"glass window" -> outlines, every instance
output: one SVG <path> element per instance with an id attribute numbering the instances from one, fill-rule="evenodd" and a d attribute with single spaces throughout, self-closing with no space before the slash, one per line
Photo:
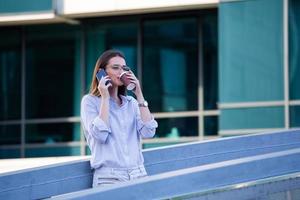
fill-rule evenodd
<path id="1" fill-rule="evenodd" d="M 156 133 L 155 137 L 160 137 L 175 138 L 191 136 L 198 136 L 198 118 L 196 117 L 188 117 L 184 118 L 174 118 L 160 119 L 156 119 L 159 125 L 156 131 Z"/>
<path id="2" fill-rule="evenodd" d="M 0 125 L 0 144 L 3 145 L 16 144 L 20 144 L 21 142 L 21 129 L 20 125 Z"/>
<path id="3" fill-rule="evenodd" d="M 56 124 L 50 123 L 46 124 L 30 124 L 26 125 L 26 142 L 29 143 L 42 143 L 51 144 L 59 142 L 79 141 L 80 139 L 80 123 L 58 123 Z"/>
<path id="4" fill-rule="evenodd" d="M 294 127 L 292 128 L 296 127 L 299 128 L 300 126 L 300 106 L 290 106 L 290 127 Z"/>
<path id="5" fill-rule="evenodd" d="M 26 30 L 26 109 L 26 118 L 49 118 L 60 117 L 79 116 L 80 110 L 78 106 L 81 98 L 80 93 L 81 88 L 80 83 L 80 39 L 79 31 L 76 30 L 76 26 L 58 25 L 46 25 L 48 26 L 28 27 Z"/>
<path id="6" fill-rule="evenodd" d="M 21 157 L 21 153 L 20 148 L 12 148 L 6 149 L 8 148 L 0 148 L 0 159 L 14 158 L 18 158 Z"/>
<path id="7" fill-rule="evenodd" d="M 26 148 L 25 151 L 25 157 L 43 157 L 60 156 L 74 156 L 81 155 L 80 152 L 80 147 L 51 147 L 47 148 Z"/>
<path id="8" fill-rule="evenodd" d="M 218 117 L 216 116 L 206 116 L 208 117 L 204 117 L 204 134 L 205 136 L 216 135 L 218 134 Z"/>
<path id="9" fill-rule="evenodd" d="M 0 36 L 1 40 L 0 45 L 0 97 L 0 120 L 20 119 L 21 117 L 21 70 L 21 37 L 20 30 L 15 28 L 10 28 L 6 27 L 0 29 Z"/>
<path id="10" fill-rule="evenodd" d="M 198 108 L 198 52 L 197 44 L 198 40 L 197 31 L 197 20 L 194 18 L 179 18 L 175 20 L 146 20 L 143 25 L 143 63 L 142 78 L 145 97 L 151 105 L 151 111 L 156 112 L 166 112 L 190 110 L 197 110 Z"/>
<path id="11" fill-rule="evenodd" d="M 89 147 L 88 146 L 87 144 L 86 146 L 86 150 L 85 148 L 86 152 L 86 155 L 91 155 L 91 151 Z"/>
<path id="12" fill-rule="evenodd" d="M 219 63 L 219 78 L 220 102 L 237 102 L 264 101 L 283 100 L 283 36 L 283 15 L 282 0 L 273 0 L 271 4 L 269 0 L 261 0 L 259 1 L 247 1 L 221 2 L 219 6 L 219 41 L 219 49 L 220 56 Z"/>
<path id="13" fill-rule="evenodd" d="M 86 61 L 87 65 L 86 72 L 86 93 L 88 93 L 90 86 L 95 65 L 98 58 L 105 50 L 110 49 L 117 49 L 121 51 L 125 54 L 126 59 L 126 63 L 136 75 L 137 73 L 137 23 L 133 22 L 123 22 L 115 23 L 96 20 L 92 20 L 87 22 L 86 29 Z"/>
<path id="14" fill-rule="evenodd" d="M 299 90 L 300 82 L 300 53 L 299 49 L 300 39 L 300 2 L 297 0 L 289 0 L 289 70 L 290 92 L 290 99 L 295 100 L 299 100 L 300 98 L 300 88 Z"/>
<path id="15" fill-rule="evenodd" d="M 202 21 L 202 34 L 203 40 L 202 38 L 203 46 L 203 68 L 204 76 L 203 74 L 204 94 L 204 109 L 217 109 L 218 93 L 218 24 L 217 13 L 214 13 L 203 16 Z"/>
<path id="16" fill-rule="evenodd" d="M 254 108 L 232 109 L 225 109 L 221 111 L 222 113 L 220 119 L 220 128 L 221 130 L 232 129 L 253 129 L 258 128 L 256 129 L 263 128 L 284 128 L 284 108 L 282 107 L 260 107 L 258 108 Z"/>

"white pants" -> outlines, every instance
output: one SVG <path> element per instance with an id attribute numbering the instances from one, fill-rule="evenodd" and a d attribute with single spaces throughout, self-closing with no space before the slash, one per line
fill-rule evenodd
<path id="1" fill-rule="evenodd" d="M 138 167 L 132 168 L 102 168 L 104 167 L 95 170 L 94 172 L 93 181 L 93 187 L 102 186 L 106 186 L 111 185 L 117 183 L 128 181 L 140 178 L 147 176 L 147 173 L 143 165 Z"/>

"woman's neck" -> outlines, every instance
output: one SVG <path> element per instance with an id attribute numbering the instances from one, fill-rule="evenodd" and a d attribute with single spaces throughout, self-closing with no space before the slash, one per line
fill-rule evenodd
<path id="1" fill-rule="evenodd" d="M 121 104 L 121 100 L 119 96 L 118 95 L 118 87 L 111 87 L 110 86 L 109 91 L 111 98 L 113 98 L 120 106 Z"/>

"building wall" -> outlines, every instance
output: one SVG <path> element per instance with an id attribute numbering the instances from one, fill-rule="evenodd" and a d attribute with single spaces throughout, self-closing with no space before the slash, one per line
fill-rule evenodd
<path id="1" fill-rule="evenodd" d="M 81 19 L 80 25 L 58 24 L 51 24 L 1 27 L 0 33 L 4 39 L 0 42 L 1 76 L 1 121 L 0 128 L 1 140 L 1 157 L 22 157 L 76 155 L 89 154 L 80 127 L 80 101 L 82 96 L 88 92 L 95 63 L 100 54 L 107 49 L 119 49 L 125 53 L 127 63 L 142 82 L 145 97 L 150 103 L 150 108 L 159 123 L 155 140 L 144 140 L 144 148 L 188 141 L 195 141 L 207 135 L 216 135 L 218 130 L 217 117 L 217 101 L 218 97 L 217 84 L 217 9 L 213 9 L 164 13 L 148 15 L 134 15 L 123 17 L 89 18 Z"/>
<path id="2" fill-rule="evenodd" d="M 29 25 L 1 25 L 0 31 L 0 158 L 75 155 L 89 154 L 80 126 L 80 101 L 82 96 L 88 92 L 94 65 L 100 54 L 106 49 L 115 48 L 124 52 L 128 64 L 141 81 L 146 99 L 159 124 L 155 139 L 142 141 L 145 148 L 204 139 L 211 137 L 253 133 L 263 131 L 299 127 L 300 102 L 299 83 L 300 68 L 299 63 L 299 4 L 297 0 L 246 0 L 244 1 L 222 1 L 217 8 L 206 9 L 197 7 L 193 10 L 151 13 L 100 17 L 83 17 L 63 20 L 68 23 L 52 23 Z"/>
<path id="3" fill-rule="evenodd" d="M 298 100 L 299 84 L 296 86 L 295 76 L 299 75 L 299 68 L 297 43 L 298 34 L 297 30 L 299 26 L 296 21 L 299 14 L 298 1 L 268 0 L 246 0 L 244 1 L 224 1 L 220 4 L 219 11 L 219 89 L 219 107 L 221 111 L 219 122 L 219 135 L 230 135 L 263 131 L 270 131 L 276 129 L 299 127 L 299 120 L 295 117 L 299 112 L 297 105 L 300 105 Z"/>

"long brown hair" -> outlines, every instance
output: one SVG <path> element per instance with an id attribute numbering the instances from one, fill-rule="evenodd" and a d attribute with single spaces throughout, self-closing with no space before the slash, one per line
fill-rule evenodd
<path id="1" fill-rule="evenodd" d="M 99 91 L 97 87 L 98 87 L 98 78 L 97 80 L 96 75 L 100 68 L 105 70 L 108 63 L 111 58 L 116 57 L 120 57 L 124 59 L 126 59 L 125 58 L 124 54 L 120 51 L 116 50 L 108 50 L 104 52 L 103 52 L 101 56 L 98 59 L 95 65 L 94 71 L 93 73 L 92 82 L 91 84 L 89 93 L 95 96 L 101 96 Z M 126 97 L 126 90 L 125 86 L 119 86 L 118 91 L 118 95 L 125 95 Z"/>

